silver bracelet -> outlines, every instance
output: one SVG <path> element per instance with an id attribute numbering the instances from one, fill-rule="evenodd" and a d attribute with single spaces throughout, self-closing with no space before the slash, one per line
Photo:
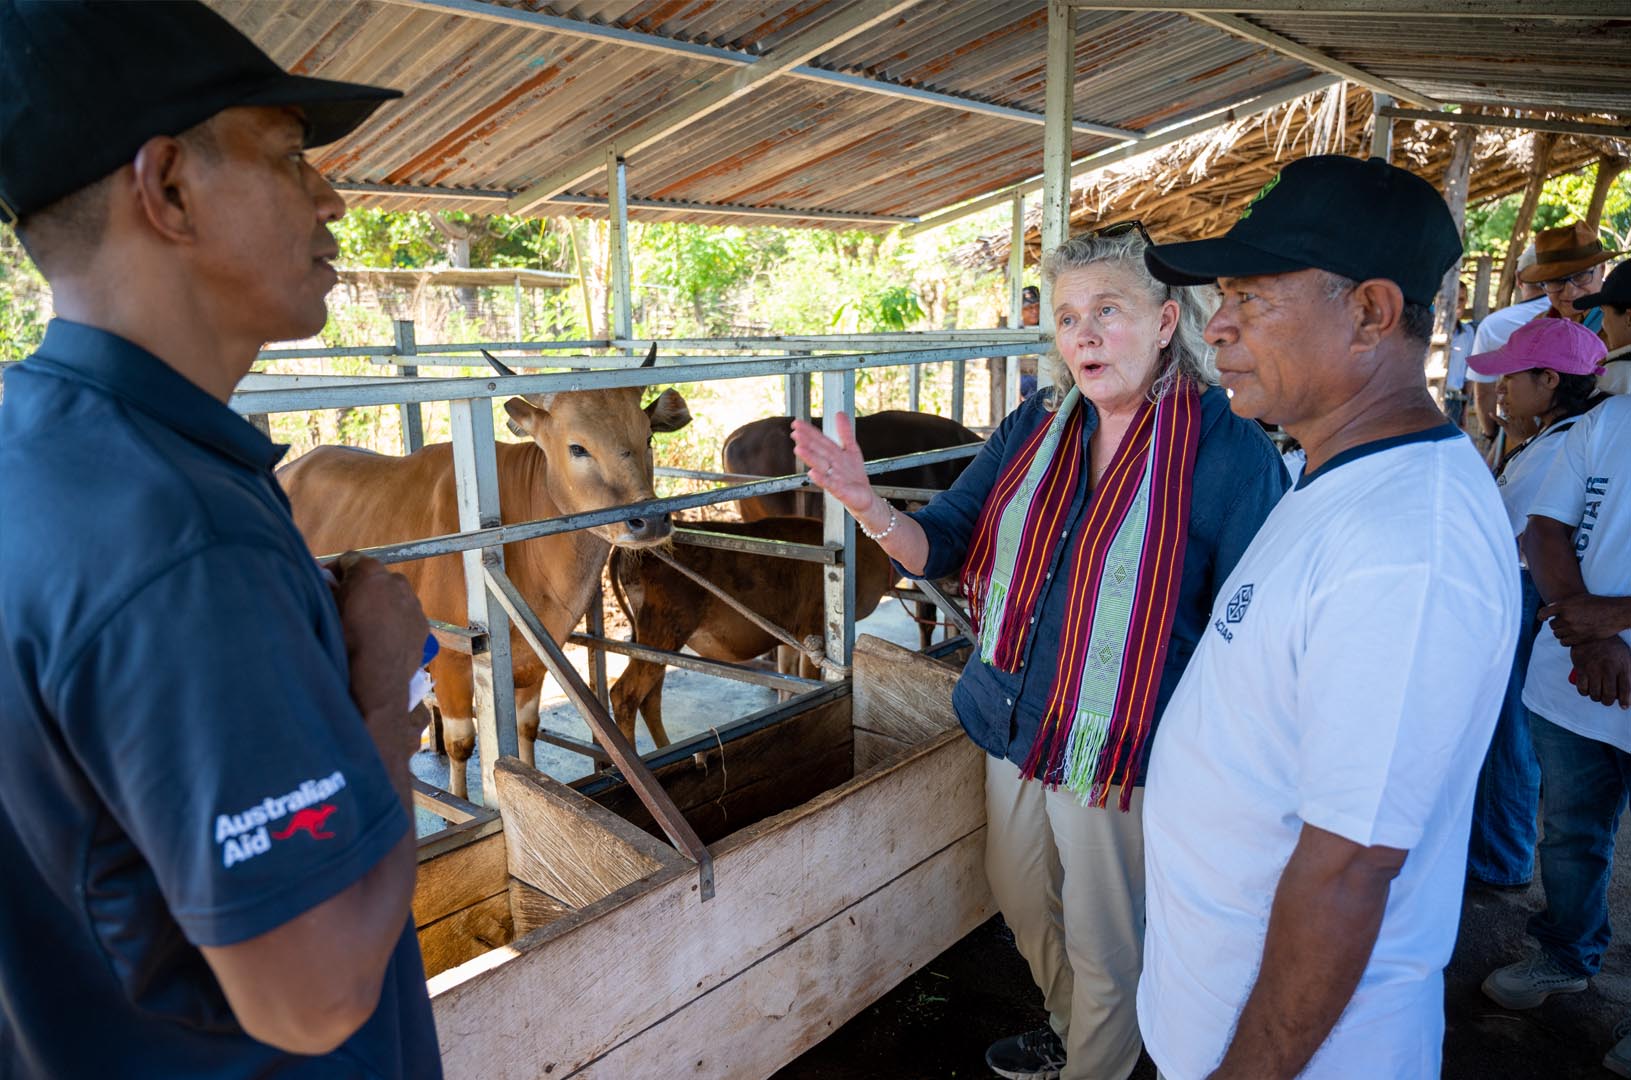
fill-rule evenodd
<path id="1" fill-rule="evenodd" d="M 875 541 L 880 541 L 892 533 L 898 524 L 899 516 L 894 506 L 886 502 L 890 511 L 888 525 L 882 531 L 875 533 L 868 529 L 858 516 L 856 522 L 862 533 L 867 537 Z"/>

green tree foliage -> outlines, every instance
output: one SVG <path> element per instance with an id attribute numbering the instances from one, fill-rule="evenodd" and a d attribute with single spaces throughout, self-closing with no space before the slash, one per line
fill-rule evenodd
<path id="1" fill-rule="evenodd" d="M 1583 220 L 1587 215 L 1596 181 L 1597 166 L 1593 165 L 1582 171 L 1552 178 L 1545 185 L 1535 213 L 1533 228 L 1539 230 Z M 1522 196 L 1517 193 L 1505 197 L 1469 207 L 1467 212 L 1466 247 L 1468 253 L 1504 255 L 1513 230 Z M 1621 173 L 1609 190 L 1601 225 L 1601 240 L 1611 247 L 1622 250 L 1631 238 L 1631 173 Z"/>

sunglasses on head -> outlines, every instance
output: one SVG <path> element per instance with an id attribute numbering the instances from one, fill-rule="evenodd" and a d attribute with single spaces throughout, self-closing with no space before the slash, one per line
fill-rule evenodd
<path id="1" fill-rule="evenodd" d="M 1131 219 L 1126 221 L 1113 224 L 1093 231 L 1086 235 L 1090 238 L 1103 238 L 1110 239 L 1126 235 L 1136 231 L 1148 247 L 1155 245 L 1143 222 L 1138 219 Z"/>

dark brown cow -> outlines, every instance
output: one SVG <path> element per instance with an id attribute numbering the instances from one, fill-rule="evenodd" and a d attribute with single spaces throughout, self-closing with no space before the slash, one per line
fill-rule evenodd
<path id="1" fill-rule="evenodd" d="M 854 417 L 856 439 L 864 458 L 869 461 L 981 442 L 982 437 L 952 419 L 928 413 L 900 410 L 887 411 Z M 749 422 L 727 436 L 721 452 L 724 471 L 744 475 L 781 476 L 803 471 L 805 466 L 795 458 L 791 434 L 791 417 L 771 417 Z M 821 516 L 821 492 L 799 490 L 737 501 L 742 519 L 752 521 L 775 515 Z M 960 458 L 939 463 L 889 471 L 873 477 L 874 484 L 942 490 L 950 487 L 973 458 Z M 935 624 L 935 607 L 927 602 L 917 604 L 921 648 L 930 645 Z M 810 421 L 819 427 L 822 418 L 815 416 Z"/>
<path id="2" fill-rule="evenodd" d="M 651 433 L 678 430 L 691 420 L 683 398 L 671 388 L 642 408 L 640 388 L 536 394 L 504 402 L 513 426 L 529 435 L 529 442 L 497 444 L 502 521 L 511 523 L 585 512 L 654 498 Z M 316 555 L 459 532 L 451 445 L 437 444 L 401 458 L 343 447 L 318 447 L 277 472 L 290 498 L 297 526 Z M 505 545 L 506 572 L 559 644 L 587 611 L 611 547 L 641 547 L 666 540 L 673 530 L 667 514 Z M 445 649 L 431 665 L 437 702 L 446 723 L 452 793 L 466 796 L 465 765 L 474 750 L 472 671 L 468 657 Z M 400 564 L 429 617 L 460 625 L 467 623 L 465 578 L 459 555 L 450 555 Z M 533 763 L 540 693 L 547 669 L 512 629 L 512 656 L 522 760 Z"/>
<path id="3" fill-rule="evenodd" d="M 953 420 L 930 413 L 892 410 L 855 417 L 856 440 L 866 461 L 981 442 L 981 436 Z M 749 422 L 727 436 L 721 452 L 724 471 L 746 475 L 781 476 L 804 471 L 805 467 L 794 455 L 789 417 L 771 417 Z M 737 501 L 743 521 L 786 515 L 819 517 L 822 512 L 820 491 L 801 491 L 780 493 Z M 891 471 L 872 477 L 878 485 L 940 489 L 949 488 L 972 458 L 961 459 Z M 820 427 L 821 417 L 815 416 L 810 421 Z"/>
<path id="4" fill-rule="evenodd" d="M 636 643 L 673 652 L 686 645 L 706 659 L 745 662 L 778 647 L 778 641 L 706 590 L 647 552 L 619 549 L 613 552 L 610 569 L 614 595 L 630 620 Z M 676 543 L 670 550 L 677 560 L 800 641 L 822 632 L 824 617 L 822 564 Z M 610 691 L 614 718 L 632 741 L 636 710 L 643 716 L 656 746 L 669 744 L 662 720 L 661 698 L 665 666 L 633 659 Z M 753 522 L 697 522 L 699 528 L 732 535 L 816 545 L 823 543 L 821 520 L 800 517 L 772 517 Z M 895 578 L 887 556 L 875 542 L 857 537 L 856 619 L 870 615 Z"/>

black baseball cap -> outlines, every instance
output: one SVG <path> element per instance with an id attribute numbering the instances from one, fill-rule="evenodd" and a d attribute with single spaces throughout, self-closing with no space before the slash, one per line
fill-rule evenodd
<path id="1" fill-rule="evenodd" d="M 154 136 L 179 134 L 227 108 L 237 106 L 300 106 L 306 115 L 306 146 L 326 145 L 354 129 L 383 102 L 402 95 L 397 90 L 288 74 L 220 15 L 194 0 L 0 0 L 0 220 L 11 224 L 100 179 L 132 160 L 143 143 Z"/>
<path id="2" fill-rule="evenodd" d="M 1027 285 L 1022 288 L 1021 293 L 1022 304 L 1039 304 L 1041 295 L 1039 287 L 1032 285 Z"/>
<path id="3" fill-rule="evenodd" d="M 1426 181 L 1377 157 L 1366 160 L 1339 155 L 1318 155 L 1291 162 L 1259 191 L 1238 221 L 1222 238 L 1150 246 L 1144 255 L 1151 274 L 1168 285 L 1189 286 L 1212 283 L 1216 278 L 1282 274 L 1315 267 L 1356 280 L 1379 278 L 1394 281 L 1409 302 L 1432 306 L 1447 271 L 1463 251 L 1460 234 L 1442 196 Z"/>
<path id="4" fill-rule="evenodd" d="M 1631 261 L 1626 261 L 1621 263 L 1607 275 L 1601 289 L 1597 292 L 1581 297 L 1572 302 L 1575 309 L 1582 311 L 1607 305 L 1619 309 L 1631 308 Z"/>

